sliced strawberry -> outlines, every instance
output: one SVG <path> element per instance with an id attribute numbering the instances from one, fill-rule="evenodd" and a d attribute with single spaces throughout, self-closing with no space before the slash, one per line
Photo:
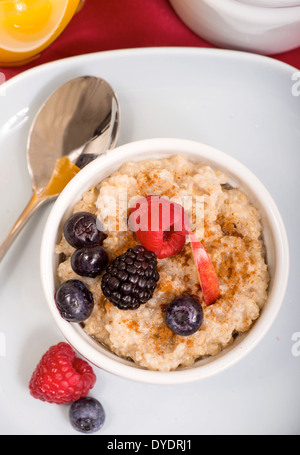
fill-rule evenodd
<path id="1" fill-rule="evenodd" d="M 189 233 L 193 255 L 197 269 L 204 300 L 206 305 L 210 305 L 214 303 L 220 296 L 220 289 L 217 275 L 211 260 L 208 254 L 202 244 L 198 240 L 196 236 L 191 232 Z"/>
<path id="2" fill-rule="evenodd" d="M 183 207 L 164 198 L 157 196 L 148 196 L 137 201 L 136 206 L 132 209 L 129 221 L 131 228 L 136 234 L 142 245 L 149 250 L 154 252 L 159 259 L 170 257 L 179 253 L 185 244 L 187 231 L 185 225 L 188 221 L 187 217 L 184 211 Z"/>

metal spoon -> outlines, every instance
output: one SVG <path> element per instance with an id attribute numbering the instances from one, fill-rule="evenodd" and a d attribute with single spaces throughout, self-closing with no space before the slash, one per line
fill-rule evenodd
<path id="1" fill-rule="evenodd" d="M 38 113 L 31 128 L 27 148 L 27 163 L 32 182 L 33 194 L 31 199 L 21 215 L 0 246 L 0 262 L 1 262 L 12 243 L 35 211 L 46 202 L 55 199 L 75 174 L 87 164 L 106 152 L 115 147 L 119 133 L 119 105 L 117 97 L 110 85 L 104 79 L 88 76 L 84 76 L 73 79 L 56 90 L 46 101 Z"/>

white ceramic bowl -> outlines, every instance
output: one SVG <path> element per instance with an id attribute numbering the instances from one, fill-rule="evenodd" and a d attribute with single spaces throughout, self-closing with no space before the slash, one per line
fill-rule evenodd
<path id="1" fill-rule="evenodd" d="M 300 0 L 175 0 L 169 0 L 178 15 L 188 27 L 200 36 L 219 47 L 253 52 L 270 55 L 287 51 L 300 46 Z"/>
<path id="2" fill-rule="evenodd" d="M 209 377 L 226 369 L 240 360 L 258 344 L 270 328 L 281 306 L 286 290 L 289 267 L 289 256 L 287 236 L 281 217 L 272 198 L 259 180 L 243 165 L 229 155 L 203 144 L 189 140 L 161 138 L 135 142 L 121 146 L 90 164 L 75 176 L 56 201 L 51 211 L 45 227 L 41 248 L 41 275 L 45 296 L 54 319 L 67 341 L 85 358 L 98 367 L 122 377 L 146 383 L 165 384 L 187 383 Z M 55 244 L 61 237 L 63 226 L 70 215 L 75 202 L 79 200 L 83 193 L 119 168 L 121 164 L 129 160 L 139 161 L 144 159 L 168 157 L 174 154 L 184 154 L 196 162 L 203 162 L 226 173 L 236 185 L 243 189 L 261 212 L 263 221 L 264 237 L 267 250 L 267 259 L 271 276 L 269 296 L 261 315 L 249 332 L 238 337 L 232 345 L 216 356 L 197 361 L 194 366 L 170 372 L 149 371 L 117 356 L 85 334 L 79 324 L 72 324 L 62 319 L 55 305 L 54 296 L 58 283 L 56 273 L 58 258 L 54 252 Z"/>

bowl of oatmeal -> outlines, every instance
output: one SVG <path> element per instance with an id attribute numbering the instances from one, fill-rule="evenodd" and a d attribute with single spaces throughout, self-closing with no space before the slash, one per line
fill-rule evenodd
<path id="1" fill-rule="evenodd" d="M 258 344 L 269 330 L 279 311 L 286 291 L 289 267 L 289 253 L 287 236 L 281 216 L 272 198 L 264 186 L 249 169 L 232 157 L 207 145 L 183 139 L 159 138 L 122 145 L 84 168 L 70 183 L 55 202 L 46 224 L 41 247 L 41 277 L 46 300 L 57 325 L 68 342 L 84 357 L 96 366 L 119 376 L 145 383 L 166 384 L 186 383 L 206 378 L 221 372 L 238 362 Z M 105 255 L 97 274 L 82 273 L 82 255 L 78 254 L 81 250 L 71 245 L 66 227 L 72 218 L 82 214 L 94 216 L 102 233 L 101 246 L 96 247 Z M 180 207 L 189 226 L 187 232 L 185 224 L 173 232 L 164 232 L 158 240 L 163 225 L 159 221 L 158 234 L 144 235 L 141 223 L 138 231 L 130 221 L 140 201 L 148 200 L 156 198 L 168 207 Z M 93 306 L 81 321 L 65 317 L 58 303 L 58 289 L 79 281 L 93 301 Z M 194 331 L 176 331 L 170 313 L 176 303 L 183 304 L 192 299 L 198 313 L 193 320 Z M 135 280 L 138 259 L 142 265 L 142 276 L 137 278 L 143 287 L 138 289 Z M 141 222 L 141 214 L 135 220 Z"/>

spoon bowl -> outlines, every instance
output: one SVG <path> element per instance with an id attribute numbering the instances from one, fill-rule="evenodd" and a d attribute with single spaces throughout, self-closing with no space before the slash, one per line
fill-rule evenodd
<path id="1" fill-rule="evenodd" d="M 13 242 L 32 215 L 44 203 L 57 197 L 73 177 L 87 164 L 115 147 L 118 139 L 120 120 L 120 111 L 118 99 L 112 88 L 104 79 L 91 76 L 82 76 L 69 81 L 57 89 L 45 102 L 37 114 L 30 130 L 27 147 L 27 164 L 32 183 L 33 194 L 31 199 L 23 212 L 0 246 L 0 263 Z"/>

